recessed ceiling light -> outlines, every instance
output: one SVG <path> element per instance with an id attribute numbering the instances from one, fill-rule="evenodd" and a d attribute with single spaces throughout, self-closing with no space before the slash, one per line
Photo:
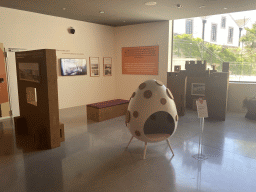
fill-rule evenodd
<path id="1" fill-rule="evenodd" d="M 205 8 L 205 5 L 201 5 L 203 6 L 199 6 L 199 8 Z"/>
<path id="2" fill-rule="evenodd" d="M 63 10 L 66 10 L 66 8 L 63 8 Z"/>
<path id="3" fill-rule="evenodd" d="M 226 7 L 223 9 L 228 9 Z"/>
<path id="4" fill-rule="evenodd" d="M 146 2 L 145 5 L 149 6 L 153 6 L 157 4 L 157 2 Z"/>
<path id="5" fill-rule="evenodd" d="M 176 8 L 180 8 L 184 7 L 180 4 L 175 5 L 178 7 Z"/>
<path id="6" fill-rule="evenodd" d="M 105 12 L 104 11 L 100 11 L 99 13 L 104 14 Z"/>
<path id="7" fill-rule="evenodd" d="M 122 21 L 125 22 L 127 21 Z"/>

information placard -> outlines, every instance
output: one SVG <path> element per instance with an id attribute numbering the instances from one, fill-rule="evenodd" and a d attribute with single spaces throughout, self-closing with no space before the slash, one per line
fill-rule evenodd
<path id="1" fill-rule="evenodd" d="M 206 100 L 204 100 L 201 98 L 200 98 L 196 101 L 198 116 L 198 118 L 203 118 L 208 117 L 208 112 Z"/>
<path id="2" fill-rule="evenodd" d="M 122 50 L 122 74 L 146 75 L 158 75 L 159 52 L 159 46 L 143 46 L 139 47 L 123 47 Z"/>

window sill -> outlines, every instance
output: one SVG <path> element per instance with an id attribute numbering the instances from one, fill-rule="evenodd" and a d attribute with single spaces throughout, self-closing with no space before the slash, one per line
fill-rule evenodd
<path id="1" fill-rule="evenodd" d="M 252 82 L 238 81 L 229 81 L 229 83 L 234 84 L 256 84 L 256 82 Z"/>

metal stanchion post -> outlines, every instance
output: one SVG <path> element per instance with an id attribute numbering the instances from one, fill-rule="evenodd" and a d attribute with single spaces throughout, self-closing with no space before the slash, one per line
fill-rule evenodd
<path id="1" fill-rule="evenodd" d="M 207 159 L 207 158 L 204 154 L 203 156 L 202 147 L 203 132 L 204 126 L 204 117 L 202 118 L 200 118 L 200 128 L 199 141 L 198 154 L 192 156 L 199 161 L 201 161 Z"/>

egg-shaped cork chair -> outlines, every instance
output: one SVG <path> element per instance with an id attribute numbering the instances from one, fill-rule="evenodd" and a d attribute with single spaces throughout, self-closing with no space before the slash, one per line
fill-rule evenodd
<path id="1" fill-rule="evenodd" d="M 172 136 L 175 132 L 177 128 L 178 121 L 178 117 L 176 107 L 173 96 L 170 90 L 161 82 L 157 80 L 148 80 L 141 84 L 140 84 L 136 91 L 132 95 L 130 99 L 126 116 L 126 125 L 131 133 L 132 137 L 126 149 L 127 149 L 129 145 L 134 137 L 141 141 L 145 142 L 145 146 L 143 158 L 145 160 L 147 145 L 148 142 L 152 143 L 161 141 L 166 140 L 174 157 L 174 153 L 169 142 L 168 138 Z"/>

